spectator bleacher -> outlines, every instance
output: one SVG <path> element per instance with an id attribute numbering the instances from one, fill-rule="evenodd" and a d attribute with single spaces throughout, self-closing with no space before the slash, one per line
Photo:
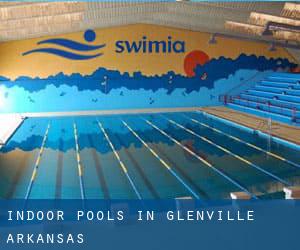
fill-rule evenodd
<path id="1" fill-rule="evenodd" d="M 227 106 L 232 108 L 238 110 L 269 118 L 296 125 L 300 125 L 300 74 L 284 73 L 273 73 L 273 74 L 265 78 L 249 89 L 235 96 L 223 96 L 222 99 Z"/>

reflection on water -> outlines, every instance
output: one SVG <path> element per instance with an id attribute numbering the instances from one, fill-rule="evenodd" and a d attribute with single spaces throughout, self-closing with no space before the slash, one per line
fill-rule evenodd
<path id="1" fill-rule="evenodd" d="M 92 117 L 50 118 L 37 118 L 27 119 L 7 144 L 0 152 L 0 196 L 5 199 L 24 198 L 30 186 L 30 198 L 70 199 L 81 198 L 82 188 L 87 199 L 136 199 L 138 194 L 144 199 L 156 199 L 192 196 L 202 199 L 220 199 L 229 198 L 229 193 L 243 189 L 256 196 L 265 198 L 282 197 L 282 188 L 288 184 L 295 185 L 300 183 L 300 159 L 294 156 L 300 152 L 279 144 L 271 144 L 272 153 L 280 157 L 275 157 L 265 152 L 267 143 L 265 139 L 204 116 L 198 112 L 191 113 L 176 113 L 149 115 L 124 115 Z M 79 169 L 75 147 L 74 123 L 78 131 L 78 143 L 81 168 Z M 38 157 L 48 124 L 50 129 L 39 161 Z M 99 127 L 100 121 L 109 139 L 109 142 Z M 279 159 L 281 157 L 289 159 L 293 164 Z M 251 143 L 257 147 L 251 147 L 246 143 Z M 34 171 L 36 164 L 38 168 L 35 174 Z M 82 177 L 83 186 L 79 185 Z M 230 135 L 235 136 L 238 140 L 233 139 Z"/>

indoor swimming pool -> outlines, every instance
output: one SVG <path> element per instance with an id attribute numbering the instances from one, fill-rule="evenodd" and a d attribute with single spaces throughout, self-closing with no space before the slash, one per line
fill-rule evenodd
<path id="1" fill-rule="evenodd" d="M 178 112 L 172 113 L 65 117 L 27 118 L 0 152 L 0 197 L 6 199 L 147 199 L 163 199 L 183 197 L 190 197 L 198 199 L 221 199 L 230 198 L 230 192 L 245 191 L 255 199 L 284 198 L 283 187 L 300 184 L 300 162 L 299 153 L 297 149 L 268 139 L 200 112 Z"/>

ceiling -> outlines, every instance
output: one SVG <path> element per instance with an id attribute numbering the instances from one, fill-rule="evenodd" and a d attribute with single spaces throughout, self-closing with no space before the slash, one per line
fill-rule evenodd
<path id="1" fill-rule="evenodd" d="M 192 2 L 188 1 L 172 2 L 167 1 L 153 2 L 129 2 L 124 0 L 116 2 L 0 2 L 0 41 L 16 40 L 78 31 L 82 31 L 88 28 L 96 28 L 139 23 L 145 23 L 162 25 L 220 34 L 237 36 L 234 32 L 224 29 L 224 23 L 228 20 L 240 22 L 247 22 L 249 16 L 252 11 L 276 15 L 280 15 L 285 2 Z M 298 60 L 300 57 L 300 45 L 294 45 L 291 51 Z M 270 41 L 265 38 L 258 37 L 254 39 Z M 251 36 L 243 35 L 237 35 L 248 39 Z"/>

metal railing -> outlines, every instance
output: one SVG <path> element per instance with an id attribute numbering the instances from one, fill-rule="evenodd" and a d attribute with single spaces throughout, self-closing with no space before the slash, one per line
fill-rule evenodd
<path id="1" fill-rule="evenodd" d="M 271 102 L 271 100 L 267 101 L 262 101 L 259 97 L 255 98 L 252 98 L 251 100 L 244 98 L 242 98 L 238 95 L 230 95 L 224 94 L 226 95 L 220 95 L 219 97 L 219 101 L 225 105 L 229 103 L 237 104 L 254 109 L 270 113 L 282 115 L 287 117 L 291 117 L 291 121 L 296 123 L 300 123 L 300 117 L 296 117 L 298 112 L 296 105 L 295 107 L 289 107 L 280 104 L 276 105 Z M 240 100 L 243 101 L 243 104 L 233 102 L 236 100 Z M 266 106 L 266 108 L 261 108 L 261 104 Z M 278 110 L 272 110 L 272 108 L 276 108 Z"/>

